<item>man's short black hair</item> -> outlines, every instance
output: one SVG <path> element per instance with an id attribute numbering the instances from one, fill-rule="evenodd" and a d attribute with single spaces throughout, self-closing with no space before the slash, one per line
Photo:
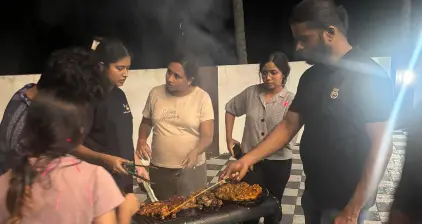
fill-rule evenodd
<path id="1" fill-rule="evenodd" d="M 69 102 L 85 104 L 104 99 L 104 98 L 111 86 L 111 83 L 108 77 L 99 70 L 99 63 L 95 58 L 92 50 L 78 47 L 69 48 L 58 50 L 52 53 L 47 62 L 37 84 L 39 90 L 54 92 L 59 99 Z"/>
<path id="2" fill-rule="evenodd" d="M 298 4 L 294 7 L 290 16 L 290 24 L 301 23 L 306 23 L 311 28 L 326 29 L 330 26 L 336 26 L 346 37 L 348 28 L 348 18 L 347 13 L 343 6 L 338 6 L 331 0 L 304 0 Z"/>

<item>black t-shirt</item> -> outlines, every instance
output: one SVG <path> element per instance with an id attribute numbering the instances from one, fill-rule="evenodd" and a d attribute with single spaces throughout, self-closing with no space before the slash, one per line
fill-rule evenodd
<path id="1" fill-rule="evenodd" d="M 420 214 L 422 214 L 422 177 L 420 173 L 422 170 L 422 104 L 419 104 L 414 110 L 412 118 L 412 122 L 409 126 L 406 149 L 404 166 L 400 182 L 396 191 L 395 199 L 392 207 L 401 211 L 409 216 L 416 221 L 422 221 L 422 218 Z"/>
<path id="2" fill-rule="evenodd" d="M 300 114 L 304 123 L 304 131 L 301 141 L 300 153 L 306 178 L 305 185 L 306 189 L 321 208 L 335 208 L 342 209 L 352 197 L 363 172 L 365 164 L 371 148 L 371 142 L 365 128 L 366 124 L 370 123 L 387 121 L 390 115 L 394 101 L 393 87 L 392 82 L 385 70 L 372 59 L 360 57 L 358 50 L 350 50 L 334 67 L 318 64 L 308 69 L 301 77 L 295 98 L 289 110 Z"/>
<path id="3" fill-rule="evenodd" d="M 112 90 L 104 101 L 99 103 L 89 110 L 93 116 L 92 126 L 85 140 L 84 145 L 93 150 L 103 153 L 120 157 L 132 161 L 134 160 L 134 150 L 132 134 L 133 134 L 133 118 L 131 112 L 125 93 L 117 87 Z M 119 175 L 114 177 L 119 186 L 126 183 L 121 183 Z"/>

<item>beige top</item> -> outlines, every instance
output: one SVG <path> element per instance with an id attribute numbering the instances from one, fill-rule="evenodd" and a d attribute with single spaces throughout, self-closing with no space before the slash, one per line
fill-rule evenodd
<path id="1" fill-rule="evenodd" d="M 104 168 L 81 161 L 71 156 L 67 156 L 52 161 L 46 170 L 50 170 L 44 175 L 40 172 L 32 187 L 32 197 L 33 207 L 31 212 L 23 218 L 21 224 L 88 224 L 93 222 L 93 219 L 113 210 L 123 202 L 124 198 L 110 174 Z M 5 223 L 9 216 L 6 206 L 6 197 L 9 186 L 9 182 L 11 175 L 11 171 L 0 176 L 0 223 Z"/>
<path id="2" fill-rule="evenodd" d="M 194 87 L 193 91 L 187 95 L 182 97 L 173 96 L 166 91 L 165 84 L 154 88 L 150 91 L 143 113 L 144 117 L 152 120 L 153 124 L 153 135 L 151 148 L 152 154 L 151 163 L 159 167 L 172 168 L 183 168 L 182 162 L 194 148 L 195 149 L 200 138 L 199 127 L 202 122 L 214 119 L 213 109 L 210 97 L 208 93 L 198 87 Z M 205 164 L 205 152 L 198 157 L 198 165 Z"/>

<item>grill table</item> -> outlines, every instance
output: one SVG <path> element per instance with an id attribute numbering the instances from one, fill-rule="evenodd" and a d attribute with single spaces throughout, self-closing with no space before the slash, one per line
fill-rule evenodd
<path id="1" fill-rule="evenodd" d="M 253 206 L 245 206 L 233 204 L 224 204 L 219 210 L 203 211 L 197 212 L 196 216 L 182 217 L 177 217 L 176 219 L 160 221 L 151 221 L 151 219 L 141 216 L 137 214 L 133 217 L 133 224 L 197 224 L 201 223 L 208 224 L 218 224 L 237 223 L 246 221 L 269 215 L 276 214 L 276 212 L 280 211 L 280 205 L 277 199 L 272 196 L 268 196 L 261 204 Z"/>

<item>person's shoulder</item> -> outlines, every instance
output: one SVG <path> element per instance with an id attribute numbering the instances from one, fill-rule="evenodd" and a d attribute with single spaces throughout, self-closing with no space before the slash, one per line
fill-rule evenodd
<path id="1" fill-rule="evenodd" d="M 59 166 L 63 168 L 69 168 L 74 169 L 75 172 L 78 172 L 84 176 L 89 177 L 89 178 L 94 177 L 99 173 L 104 173 L 102 172 L 108 173 L 103 167 L 86 162 L 75 157 L 70 155 L 68 155 L 61 158 L 60 159 L 60 164 Z"/>
<path id="2" fill-rule="evenodd" d="M 295 93 L 291 92 L 292 91 L 287 90 L 287 94 L 286 95 L 290 98 L 294 98 L 295 97 Z"/>
<path id="3" fill-rule="evenodd" d="M 114 93 L 120 95 L 125 95 L 124 91 L 120 88 L 116 87 L 111 91 Z"/>
<path id="4" fill-rule="evenodd" d="M 32 88 L 35 84 L 31 83 L 25 85 L 24 86 L 15 92 L 12 96 L 10 101 L 21 101 L 25 100 L 25 94 L 28 89 Z"/>
<path id="5" fill-rule="evenodd" d="M 378 63 L 373 59 L 371 57 L 365 56 L 363 52 L 359 49 L 352 49 L 345 57 L 346 60 L 341 61 L 343 67 L 350 71 L 351 73 L 355 74 L 361 78 L 365 79 L 384 80 L 389 80 L 390 78 L 388 72 Z"/>
<path id="6" fill-rule="evenodd" d="M 317 75 L 321 73 L 326 68 L 325 65 L 320 64 L 316 64 L 314 65 L 313 65 L 306 70 L 305 71 L 301 76 L 300 78 L 300 82 L 305 82 L 303 81 L 311 80 L 313 78 L 317 78 Z"/>
<path id="7" fill-rule="evenodd" d="M 157 86 L 156 86 L 151 89 L 149 93 L 149 95 L 165 94 L 166 90 L 166 88 L 165 84 Z"/>
<path id="8" fill-rule="evenodd" d="M 255 84 L 253 85 L 252 85 L 244 89 L 244 92 L 251 93 L 260 92 L 258 91 L 262 88 L 262 84 Z"/>
<path id="9" fill-rule="evenodd" d="M 210 97 L 209 93 L 204 90 L 201 88 L 197 86 L 196 86 L 193 92 L 196 96 L 203 98 L 205 98 Z"/>

